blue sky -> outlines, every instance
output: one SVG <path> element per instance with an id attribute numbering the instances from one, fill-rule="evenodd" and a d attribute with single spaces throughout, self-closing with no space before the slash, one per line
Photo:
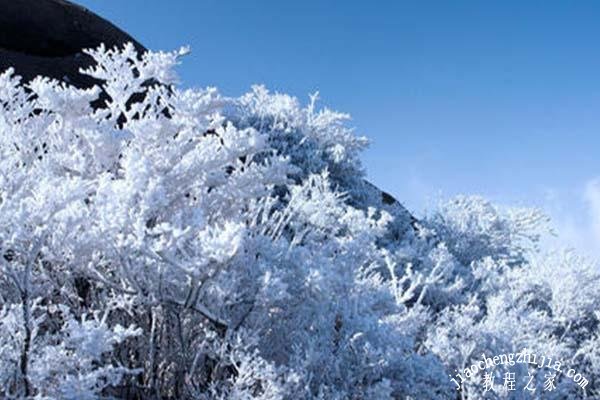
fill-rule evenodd
<path id="1" fill-rule="evenodd" d="M 460 193 L 481 194 L 503 204 L 541 206 L 555 218 L 555 225 L 570 244 L 593 253 L 600 245 L 600 144 L 600 2 L 586 1 L 512 1 L 492 2 L 470 1 L 337 1 L 315 0 L 291 1 L 168 0 L 85 0 L 78 2 L 117 24 L 151 49 L 171 50 L 189 44 L 193 50 L 179 70 L 185 86 L 216 86 L 226 95 L 240 95 L 259 82 L 272 90 L 289 93 L 305 101 L 309 93 L 319 90 L 324 105 L 352 114 L 357 133 L 367 135 L 373 143 L 363 158 L 371 180 L 394 195 L 418 215 L 439 199 Z"/>

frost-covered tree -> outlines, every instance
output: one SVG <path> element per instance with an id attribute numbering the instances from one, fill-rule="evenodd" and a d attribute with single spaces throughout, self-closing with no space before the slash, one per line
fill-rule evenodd
<path id="1" fill-rule="evenodd" d="M 593 369 L 600 361 L 590 346 L 597 341 L 598 333 L 597 309 L 600 305 L 599 285 L 600 273 L 598 265 L 575 255 L 572 251 L 541 254 L 536 250 L 536 242 L 545 229 L 547 220 L 534 210 L 509 210 L 504 212 L 478 197 L 470 198 L 461 197 L 441 207 L 439 211 L 426 222 L 439 234 L 438 240 L 448 245 L 450 251 L 462 265 L 459 279 L 466 282 L 460 292 L 466 296 L 465 300 L 447 304 L 435 315 L 433 323 L 429 326 L 425 345 L 442 360 L 452 375 L 481 360 L 482 354 L 489 356 L 527 351 L 563 362 L 563 374 L 557 378 L 554 391 L 544 391 L 544 381 L 547 370 L 525 365 L 503 366 L 492 371 L 500 385 L 495 393 L 485 392 L 480 378 L 466 381 L 461 388 L 461 398 L 477 399 L 498 398 L 583 398 L 597 395 L 597 374 Z M 502 377 L 511 370 L 522 377 L 533 376 L 532 386 L 538 389 L 534 397 L 531 393 L 502 391 Z M 568 367 L 572 367 L 592 382 L 583 389 L 565 375 Z"/>
<path id="2" fill-rule="evenodd" d="M 344 116 L 327 110 L 316 112 L 314 102 L 304 109 L 285 97 L 258 89 L 240 99 L 224 99 L 213 89 L 183 91 L 174 86 L 173 68 L 182 52 L 137 54 L 131 45 L 121 49 L 99 49 L 87 51 L 98 63 L 85 73 L 104 82 L 102 88 L 81 91 L 41 77 L 24 84 L 9 70 L 0 77 L 1 166 L 0 243 L 2 250 L 2 326 L 6 328 L 1 338 L 2 396 L 20 398 L 168 397 L 173 398 L 306 398 L 390 397 L 403 394 L 440 393 L 436 383 L 444 370 L 433 358 L 415 353 L 413 336 L 404 333 L 416 316 L 397 302 L 375 270 L 385 254 L 377 244 L 392 217 L 388 212 L 370 207 L 364 200 L 359 207 L 350 204 L 348 192 L 363 181 L 356 152 L 365 144 L 341 123 Z M 95 111 L 90 106 L 102 93 L 104 106 Z M 415 377 L 414 370 L 428 371 Z"/>
<path id="3" fill-rule="evenodd" d="M 16 399 L 406 399 L 482 398 L 481 389 L 473 384 L 457 389 L 448 377 L 482 351 L 507 352 L 522 346 L 542 349 L 579 364 L 593 382 L 598 382 L 598 276 L 594 266 L 576 257 L 543 258 L 534 247 L 545 220 L 536 211 L 504 211 L 479 198 L 458 198 L 417 224 L 400 205 L 383 201 L 381 193 L 365 181 L 359 156 L 367 141 L 354 135 L 344 114 L 318 109 L 316 94 L 305 107 L 290 96 L 271 93 L 259 85 L 240 98 L 223 98 L 216 89 L 180 90 L 174 70 L 184 52 L 137 54 L 132 45 L 119 49 L 88 49 L 97 65 L 84 72 L 104 84 L 84 91 L 41 77 L 25 83 L 10 70 L 0 74 L 0 397 Z M 562 380 L 556 393 L 578 396 L 584 392 Z"/>

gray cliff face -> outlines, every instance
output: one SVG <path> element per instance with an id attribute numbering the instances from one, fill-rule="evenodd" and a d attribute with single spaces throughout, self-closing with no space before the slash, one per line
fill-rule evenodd
<path id="1" fill-rule="evenodd" d="M 85 48 L 97 48 L 102 42 L 108 47 L 118 46 L 131 41 L 141 52 L 146 49 L 130 36 L 109 22 L 82 7 L 63 0 L 0 0 L 0 72 L 12 66 L 18 75 L 22 76 L 25 82 L 39 75 L 54 78 L 82 88 L 90 87 L 96 82 L 91 78 L 80 74 L 78 69 L 87 67 L 92 63 L 91 58 L 80 51 Z"/>

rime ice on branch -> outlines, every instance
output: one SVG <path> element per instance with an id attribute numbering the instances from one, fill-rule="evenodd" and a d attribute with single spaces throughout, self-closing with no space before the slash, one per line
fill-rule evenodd
<path id="1" fill-rule="evenodd" d="M 180 90 L 173 70 L 182 52 L 138 54 L 132 44 L 118 49 L 99 48 L 87 51 L 97 64 L 84 72 L 102 82 L 102 88 L 78 89 L 44 77 L 23 83 L 11 70 L 0 74 L 0 397 L 23 399 L 169 398 L 186 399 L 393 399 L 397 398 L 452 399 L 458 394 L 448 375 L 486 354 L 497 354 L 524 347 L 578 364 L 580 372 L 592 381 L 586 392 L 563 378 L 555 381 L 557 399 L 598 395 L 598 329 L 600 298 L 598 270 L 593 264 L 570 254 L 544 257 L 535 248 L 547 220 L 535 210 L 503 210 L 480 198 L 459 197 L 416 224 L 403 209 L 382 203 L 381 194 L 366 183 L 359 156 L 366 143 L 351 132 L 344 114 L 317 108 L 315 95 L 306 107 L 290 96 L 270 93 L 260 85 L 240 98 L 223 98 L 216 89 Z M 486 398 L 477 381 L 460 387 L 465 398 Z M 90 105 L 104 91 L 107 105 L 95 111 Z M 544 371 L 538 371 L 533 382 L 543 383 Z M 136 103 L 128 101 L 138 93 L 144 93 Z M 164 84 L 147 85 L 152 78 Z"/>

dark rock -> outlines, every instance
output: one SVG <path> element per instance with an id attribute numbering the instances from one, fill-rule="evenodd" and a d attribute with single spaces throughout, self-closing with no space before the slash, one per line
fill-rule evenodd
<path id="1" fill-rule="evenodd" d="M 79 73 L 79 69 L 89 67 L 92 63 L 91 57 L 82 53 L 82 49 L 98 47 L 102 42 L 108 47 L 121 46 L 125 43 L 132 42 L 140 52 L 145 52 L 145 48 L 130 36 L 109 22 L 91 12 L 85 8 L 63 0 L 0 0 L 0 73 L 11 67 L 27 82 L 39 75 L 55 78 L 81 88 L 88 88 L 97 83 L 94 79 Z"/>

